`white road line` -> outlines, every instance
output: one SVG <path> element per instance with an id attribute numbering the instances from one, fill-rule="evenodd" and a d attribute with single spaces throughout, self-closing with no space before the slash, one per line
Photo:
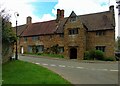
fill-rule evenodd
<path id="1" fill-rule="evenodd" d="M 65 67 L 67 66 L 61 65 L 58 66 L 61 67 Z"/>
<path id="2" fill-rule="evenodd" d="M 39 63 L 34 63 L 37 64 L 41 64 Z"/>
<path id="3" fill-rule="evenodd" d="M 44 63 L 41 65 L 49 65 L 45 63 Z"/>
<path id="4" fill-rule="evenodd" d="M 109 70 L 112 71 L 116 71 L 117 72 L 119 70 Z"/>
<path id="5" fill-rule="evenodd" d="M 83 67 L 77 67 L 75 68 L 81 69 L 85 68 Z"/>
<path id="6" fill-rule="evenodd" d="M 51 64 L 50 66 L 57 66 L 55 64 Z"/>
<path id="7" fill-rule="evenodd" d="M 95 69 L 97 70 L 104 71 L 108 71 L 108 69 Z"/>

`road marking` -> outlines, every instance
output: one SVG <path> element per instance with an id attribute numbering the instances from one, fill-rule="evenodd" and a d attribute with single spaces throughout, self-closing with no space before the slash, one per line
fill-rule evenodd
<path id="1" fill-rule="evenodd" d="M 97 70 L 104 71 L 108 71 L 108 69 L 95 69 Z"/>
<path id="2" fill-rule="evenodd" d="M 49 66 L 57 66 L 53 64 L 52 64 Z"/>
<path id="3" fill-rule="evenodd" d="M 34 63 L 37 64 L 41 64 L 39 63 Z"/>
<path id="4" fill-rule="evenodd" d="M 44 63 L 41 65 L 49 65 L 45 63 Z"/>
<path id="5" fill-rule="evenodd" d="M 67 66 L 61 65 L 58 66 L 61 67 L 65 67 Z"/>
<path id="6" fill-rule="evenodd" d="M 104 71 L 108 71 L 108 69 L 100 69 L 90 68 L 78 67 L 70 66 L 66 66 L 70 68 L 72 68 L 85 69 L 95 70 Z M 113 69 L 109 70 L 109 71 L 118 72 L 120 70 L 111 70 Z M 63 68 L 67 67 L 64 65 L 58 65 L 60 67 L 65 67 Z M 43 63 L 42 64 L 42 65 L 47 66 L 49 64 Z M 55 67 L 56 65 L 55 64 L 51 64 L 49 65 Z M 33 62 L 31 63 L 39 64 L 41 63 L 37 63 Z"/>
<path id="7" fill-rule="evenodd" d="M 77 67 L 75 68 L 81 69 L 85 68 L 83 67 Z"/>
<path id="8" fill-rule="evenodd" d="M 109 70 L 112 71 L 116 71 L 117 72 L 119 70 Z"/>

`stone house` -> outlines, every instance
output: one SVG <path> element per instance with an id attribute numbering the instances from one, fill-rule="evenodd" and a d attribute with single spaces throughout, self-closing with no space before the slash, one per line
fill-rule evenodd
<path id="1" fill-rule="evenodd" d="M 18 34 L 20 38 L 19 39 L 19 48 L 20 52 L 39 52 L 39 53 L 44 51 L 52 46 L 57 44 L 59 47 L 59 53 L 64 55 L 65 58 L 70 59 L 79 59 L 77 60 L 83 59 L 84 55 L 84 52 L 87 51 L 94 49 L 103 51 L 107 57 L 113 57 L 114 55 L 115 34 L 115 23 L 114 10 L 114 6 L 110 6 L 108 11 L 96 13 L 83 15 L 77 15 L 73 10 L 71 13 L 69 17 L 65 17 L 64 19 L 64 10 L 57 9 L 57 17 L 55 20 L 51 20 L 49 21 L 32 23 L 32 19 L 29 15 L 26 20 L 26 23 L 27 24 L 18 26 Z M 35 46 L 37 50 L 33 51 Z"/>

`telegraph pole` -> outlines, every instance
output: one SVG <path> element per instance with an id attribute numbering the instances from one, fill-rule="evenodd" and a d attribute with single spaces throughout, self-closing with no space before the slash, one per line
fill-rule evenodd
<path id="1" fill-rule="evenodd" d="M 120 36 L 120 0 L 116 0 L 118 1 L 115 3 L 117 3 L 118 15 L 118 36 Z"/>

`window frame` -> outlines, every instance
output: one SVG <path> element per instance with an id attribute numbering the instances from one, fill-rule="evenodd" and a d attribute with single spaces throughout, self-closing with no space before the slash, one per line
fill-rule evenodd
<path id="1" fill-rule="evenodd" d="M 95 46 L 96 50 L 101 50 L 99 51 L 105 52 L 106 46 L 96 46 L 96 48 Z"/>
<path id="2" fill-rule="evenodd" d="M 32 36 L 32 40 L 34 41 L 38 41 L 40 37 L 38 36 Z"/>
<path id="3" fill-rule="evenodd" d="M 96 36 L 104 36 L 105 35 L 105 31 L 96 31 Z"/>
<path id="4" fill-rule="evenodd" d="M 68 35 L 74 35 L 79 34 L 78 29 L 79 28 L 72 28 L 74 29 L 70 29 L 68 33 L 70 34 Z"/>
<path id="5" fill-rule="evenodd" d="M 27 42 L 28 38 L 26 37 L 24 37 L 24 42 Z"/>
<path id="6" fill-rule="evenodd" d="M 59 53 L 64 53 L 64 47 L 59 47 Z"/>

